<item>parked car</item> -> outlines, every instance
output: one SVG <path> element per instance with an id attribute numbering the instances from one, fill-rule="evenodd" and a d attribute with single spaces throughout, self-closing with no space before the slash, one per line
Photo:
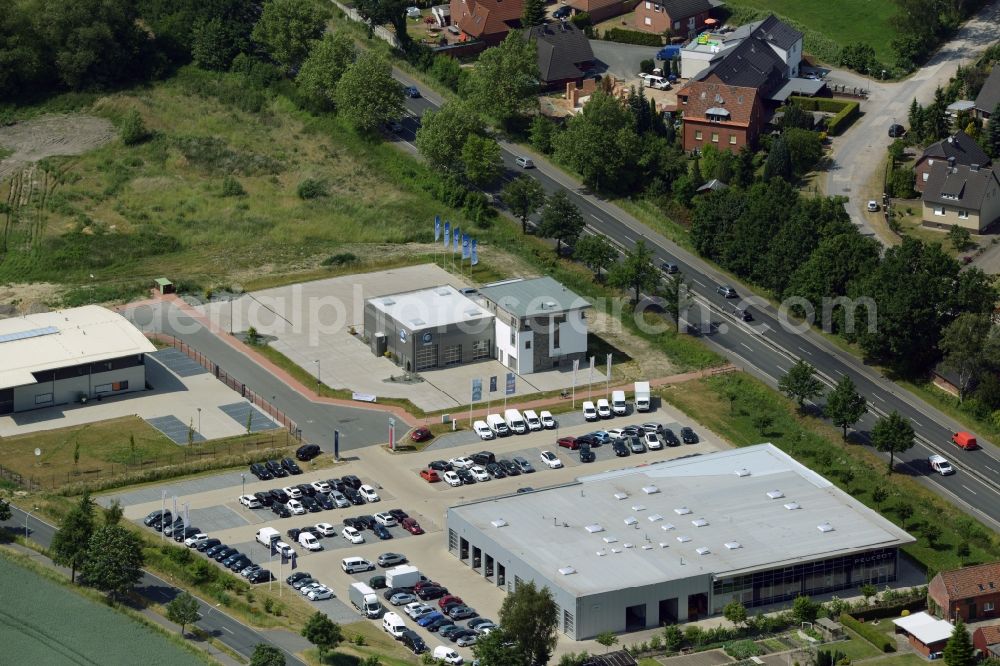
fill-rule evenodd
<path id="1" fill-rule="evenodd" d="M 532 473 L 535 471 L 532 465 L 524 457 L 518 456 L 513 456 L 512 461 L 518 468 L 523 474 Z"/>
<path id="2" fill-rule="evenodd" d="M 268 460 L 265 464 L 268 471 L 272 474 L 274 478 L 283 478 L 288 476 L 288 472 L 282 467 L 281 463 L 276 460 Z"/>
<path id="3" fill-rule="evenodd" d="M 159 523 L 162 519 L 164 512 L 160 510 L 156 510 L 147 515 L 143 520 L 144 526 L 151 526 L 155 523 Z"/>
<path id="4" fill-rule="evenodd" d="M 276 579 L 271 572 L 272 571 L 262 568 L 248 575 L 247 578 L 248 582 L 255 584 L 266 583 Z"/>
<path id="5" fill-rule="evenodd" d="M 293 585 L 297 581 L 307 578 L 311 578 L 311 574 L 307 572 L 297 571 L 299 572 L 294 572 L 287 577 L 286 578 L 286 584 Z"/>
<path id="6" fill-rule="evenodd" d="M 380 501 L 380 498 L 375 488 L 367 484 L 363 484 L 358 490 L 359 493 L 364 500 L 370 503 Z"/>
<path id="7" fill-rule="evenodd" d="M 631 452 L 637 454 L 646 452 L 646 448 L 642 438 L 639 435 L 628 437 L 628 444 Z"/>
<path id="8" fill-rule="evenodd" d="M 331 590 L 325 586 L 322 585 L 312 589 L 306 596 L 309 600 L 314 601 L 329 599 L 334 596 Z"/>
<path id="9" fill-rule="evenodd" d="M 315 444 L 305 444 L 296 449 L 296 458 L 301 461 L 308 461 L 320 455 L 321 451 L 320 447 Z"/>
<path id="10" fill-rule="evenodd" d="M 202 542 L 197 543 L 194 547 L 200 552 L 205 552 L 214 547 L 221 545 L 221 540 L 217 538 L 210 538 Z"/>
<path id="11" fill-rule="evenodd" d="M 357 490 L 362 486 L 362 482 L 360 478 L 355 475 L 346 475 L 342 477 L 342 481 L 345 485 Z"/>
<path id="12" fill-rule="evenodd" d="M 547 450 L 540 453 L 540 458 L 545 465 L 552 469 L 555 469 L 563 467 L 561 460 L 553 453 Z"/>
<path id="13" fill-rule="evenodd" d="M 414 594 L 404 592 L 400 592 L 392 595 L 389 601 L 393 606 L 409 605 L 418 601 Z"/>
<path id="14" fill-rule="evenodd" d="M 387 587 L 387 581 L 385 576 L 381 575 L 377 575 L 369 578 L 368 585 L 374 589 L 383 589 Z"/>
<path id="15" fill-rule="evenodd" d="M 317 490 L 312 484 L 306 483 L 296 485 L 296 487 L 301 491 L 303 497 L 313 497 L 317 494 Z"/>
<path id="16" fill-rule="evenodd" d="M 455 595 L 445 595 L 438 600 L 438 605 L 440 609 L 445 609 L 448 604 L 465 605 L 461 598 Z"/>
<path id="17" fill-rule="evenodd" d="M 305 509 L 309 512 L 317 512 L 321 511 L 323 507 L 321 507 L 319 503 L 315 497 L 303 497 L 300 501 Z"/>
<path id="18" fill-rule="evenodd" d="M 291 499 L 300 499 L 303 495 L 302 489 L 297 486 L 289 486 L 282 488 L 283 492 Z"/>
<path id="19" fill-rule="evenodd" d="M 646 432 L 644 435 L 644 442 L 646 446 L 649 450 L 659 450 L 663 448 L 663 445 L 656 433 L 652 432 Z"/>
<path id="20" fill-rule="evenodd" d="M 447 615 L 454 620 L 468 619 L 476 616 L 477 612 L 469 606 L 456 606 L 451 608 L 447 611 Z"/>
<path id="21" fill-rule="evenodd" d="M 389 514 L 399 522 L 409 517 L 407 513 L 403 509 L 395 508 L 388 511 Z"/>
<path id="22" fill-rule="evenodd" d="M 464 456 L 459 456 L 453 458 L 448 461 L 454 470 L 466 469 L 472 467 L 475 463 L 472 459 Z"/>
<path id="23" fill-rule="evenodd" d="M 427 468 L 419 472 L 420 477 L 430 483 L 433 483 L 441 481 L 441 478 L 436 470 Z"/>
<path id="24" fill-rule="evenodd" d="M 417 622 L 418 625 L 422 627 L 426 627 L 438 620 L 445 617 L 440 611 L 434 611 L 427 614 L 420 618 Z"/>
<path id="25" fill-rule="evenodd" d="M 258 491 L 260 492 L 255 492 L 253 496 L 260 502 L 263 507 L 271 508 L 270 507 L 274 500 L 273 496 L 269 492 L 263 491 Z"/>
<path id="26" fill-rule="evenodd" d="M 343 493 L 351 503 L 353 505 L 359 506 L 365 504 L 365 501 L 357 490 L 351 487 L 345 487 Z"/>
<path id="27" fill-rule="evenodd" d="M 576 437 L 572 436 L 566 436 L 560 437 L 557 441 L 557 445 L 560 447 L 567 448 L 571 450 L 576 450 L 579 446 Z"/>
<path id="28" fill-rule="evenodd" d="M 422 427 L 414 430 L 411 434 L 410 439 L 414 442 L 423 442 L 431 439 L 433 435 L 429 429 Z"/>
<path id="29" fill-rule="evenodd" d="M 342 531 L 342 536 L 348 541 L 353 544 L 360 544 L 365 542 L 364 536 L 356 529 L 349 526 L 345 526 Z"/>
<path id="30" fill-rule="evenodd" d="M 305 577 L 293 581 L 289 584 L 295 589 L 301 591 L 301 589 L 317 583 L 319 583 L 314 578 L 307 574 Z"/>
<path id="31" fill-rule="evenodd" d="M 434 600 L 442 597 L 449 591 L 445 588 L 436 586 L 426 586 L 417 591 L 417 596 L 422 600 Z"/>
<path id="32" fill-rule="evenodd" d="M 392 535 L 387 528 L 381 525 L 376 523 L 372 528 L 372 530 L 377 537 L 381 540 L 385 540 L 392 539 Z"/>
<path id="33" fill-rule="evenodd" d="M 374 515 L 374 520 L 379 524 L 386 527 L 392 527 L 398 525 L 397 519 L 390 512 L 382 512 Z"/>
<path id="34" fill-rule="evenodd" d="M 449 486 L 456 487 L 462 485 L 461 479 L 457 473 L 453 471 L 447 471 L 443 473 L 443 479 Z"/>
<path id="35" fill-rule="evenodd" d="M 557 426 L 552 414 L 548 411 L 543 411 L 539 412 L 539 417 L 541 422 L 544 429 L 553 429 Z"/>
<path id="36" fill-rule="evenodd" d="M 268 492 L 273 497 L 273 501 L 284 504 L 291 498 L 283 489 L 273 489 Z"/>
<path id="37" fill-rule="evenodd" d="M 273 478 L 273 474 L 269 471 L 265 465 L 261 463 L 254 463 L 250 465 L 250 473 L 260 480 L 269 480 Z"/>
<path id="38" fill-rule="evenodd" d="M 700 441 L 698 435 L 689 427 L 681 427 L 680 433 L 682 441 L 686 444 L 695 444 Z"/>
<path id="39" fill-rule="evenodd" d="M 868 212 L 879 212 L 879 203 L 875 200 L 869 200 L 867 203 L 867 208 Z"/>
<path id="40" fill-rule="evenodd" d="M 901 138 L 905 136 L 906 132 L 905 128 L 901 125 L 896 123 L 890 125 L 888 132 L 888 136 L 891 138 Z"/>
<path id="41" fill-rule="evenodd" d="M 664 428 L 662 435 L 664 440 L 667 445 L 672 447 L 681 445 L 681 443 L 677 436 L 673 432 L 670 428 Z"/>
<path id="42" fill-rule="evenodd" d="M 328 482 L 323 480 L 318 480 L 311 483 L 310 485 L 318 495 L 320 493 L 327 494 L 331 492 L 332 488 Z"/>
<path id="43" fill-rule="evenodd" d="M 476 480 L 468 469 L 459 469 L 454 472 L 458 475 L 464 485 L 469 484 L 474 484 Z"/>
<path id="44" fill-rule="evenodd" d="M 569 5 L 563 5 L 554 11 L 552 15 L 554 19 L 560 19 L 567 18 L 571 15 L 572 9 Z"/>
<path id="45" fill-rule="evenodd" d="M 630 450 L 626 439 L 618 439 L 613 442 L 612 447 L 614 452 L 617 457 L 626 457 L 630 455 Z"/>
<path id="46" fill-rule="evenodd" d="M 185 545 L 191 548 L 196 548 L 199 544 L 208 540 L 209 539 L 208 535 L 202 532 L 196 532 L 196 533 L 187 537 L 184 541 Z"/>
<path id="47" fill-rule="evenodd" d="M 304 515 L 306 512 L 305 506 L 301 502 L 300 500 L 290 499 L 286 505 L 286 507 L 292 515 Z"/>
<path id="48" fill-rule="evenodd" d="M 458 638 L 456 644 L 461 647 L 469 647 L 475 645 L 478 640 L 478 635 L 474 634 L 472 635 L 464 635 Z"/>
<path id="49" fill-rule="evenodd" d="M 235 573 L 237 573 L 242 570 L 253 564 L 249 557 L 243 554 L 239 554 L 238 556 L 230 560 L 228 565 L 226 565 L 229 570 Z"/>
<path id="50" fill-rule="evenodd" d="M 196 527 L 186 527 L 179 530 L 175 530 L 173 534 L 173 539 L 177 542 L 185 542 L 188 538 L 200 533 L 201 533 L 200 529 Z"/>
<path id="51" fill-rule="evenodd" d="M 290 458 L 284 458 L 281 462 L 282 467 L 291 475 L 298 475 L 302 474 L 302 471 L 296 463 Z"/>
<path id="52" fill-rule="evenodd" d="M 516 464 L 509 460 L 505 459 L 501 459 L 496 462 L 502 467 L 507 476 L 517 476 L 521 474 L 520 470 Z"/>
<path id="53" fill-rule="evenodd" d="M 324 537 L 332 537 L 336 536 L 336 531 L 333 525 L 329 523 L 325 522 L 321 522 L 314 526 L 316 532 L 320 535 Z"/>
<path id="54" fill-rule="evenodd" d="M 271 508 L 273 513 L 275 513 L 278 517 L 285 518 L 291 517 L 292 514 L 287 505 L 278 502 L 274 502 Z"/>
<path id="55" fill-rule="evenodd" d="M 404 90 L 405 96 L 409 98 L 420 98 L 421 94 L 419 90 L 414 86 L 407 86 Z"/>
<path id="56" fill-rule="evenodd" d="M 318 493 L 313 499 L 321 508 L 325 510 L 329 510 L 335 508 L 334 502 L 330 498 L 328 494 Z"/>
<path id="57" fill-rule="evenodd" d="M 439 472 L 440 473 L 452 470 L 452 466 L 446 461 L 442 460 L 435 460 L 428 463 L 428 468 Z"/>
<path id="58" fill-rule="evenodd" d="M 218 562 L 222 562 L 226 559 L 238 552 L 236 548 L 226 546 L 222 549 L 218 551 L 210 557 Z"/>
<path id="59" fill-rule="evenodd" d="M 344 508 L 348 507 L 352 504 L 343 493 L 337 490 L 333 490 L 329 495 L 330 499 L 337 508 Z"/>
<path id="60" fill-rule="evenodd" d="M 579 449 L 579 456 L 581 463 L 588 463 L 592 462 L 596 460 L 596 456 L 591 449 L 590 446 L 585 445 Z"/>
<path id="61" fill-rule="evenodd" d="M 496 462 L 486 463 L 485 468 L 490 475 L 495 479 L 505 478 L 507 475 L 503 467 L 498 463 Z"/>
<path id="62" fill-rule="evenodd" d="M 473 429 L 478 436 L 483 440 L 491 440 L 495 438 L 495 434 L 485 421 L 479 420 L 473 424 Z"/>
<path id="63" fill-rule="evenodd" d="M 423 529 L 416 520 L 410 517 L 406 517 L 401 523 L 401 525 L 405 530 L 414 535 L 418 535 L 425 533 Z"/>

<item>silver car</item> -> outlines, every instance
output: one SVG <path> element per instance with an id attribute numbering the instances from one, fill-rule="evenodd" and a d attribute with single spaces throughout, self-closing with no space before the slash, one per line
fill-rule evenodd
<path id="1" fill-rule="evenodd" d="M 410 604 L 419 601 L 415 595 L 408 593 L 396 593 L 390 597 L 389 601 L 394 606 L 400 606 Z"/>

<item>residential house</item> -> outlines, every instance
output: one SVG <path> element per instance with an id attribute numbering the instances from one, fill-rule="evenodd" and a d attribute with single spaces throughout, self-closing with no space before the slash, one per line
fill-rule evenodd
<path id="1" fill-rule="evenodd" d="M 928 597 L 936 605 L 935 614 L 953 621 L 960 616 L 966 622 L 976 621 L 997 616 L 997 607 L 1000 603 L 1000 561 L 937 573 L 928 586 Z"/>
<path id="2" fill-rule="evenodd" d="M 978 627 L 973 631 L 972 638 L 973 645 L 985 659 L 991 657 L 995 659 L 1000 658 L 1000 625 L 989 625 Z"/>
<path id="3" fill-rule="evenodd" d="M 482 307 L 495 316 L 496 328 L 495 333 L 496 347 L 494 357 L 513 371 L 521 375 L 553 368 L 571 366 L 574 360 L 583 360 L 587 355 L 587 323 L 585 311 L 591 307 L 590 303 L 550 277 L 531 279 L 515 279 L 487 285 L 478 290 Z"/>
<path id="4" fill-rule="evenodd" d="M 976 164 L 989 167 L 990 159 L 973 139 L 960 130 L 951 136 L 932 144 L 926 148 L 916 162 L 914 169 L 916 180 L 915 187 L 917 191 L 923 192 L 930 175 L 931 169 L 935 163 L 946 162 L 950 159 L 954 159 L 955 164 L 969 166 Z"/>
<path id="5" fill-rule="evenodd" d="M 711 0 L 639 0 L 635 8 L 635 26 L 637 30 L 659 34 L 669 33 L 685 37 L 692 37 L 705 27 L 705 23 L 713 6 Z"/>
<path id="6" fill-rule="evenodd" d="M 925 612 L 918 612 L 891 621 L 895 627 L 895 633 L 904 635 L 914 650 L 928 658 L 940 656 L 953 632 L 954 628 L 952 624 L 944 620 L 939 619 Z"/>
<path id="7" fill-rule="evenodd" d="M 930 169 L 929 177 L 925 184 L 922 198 L 923 208 L 923 225 L 939 228 L 957 226 L 965 228 L 974 233 L 981 233 L 1000 219 L 1000 178 L 995 170 L 977 165 L 959 165 L 952 157 L 946 161 L 937 161 Z"/>
<path id="8" fill-rule="evenodd" d="M 686 151 L 700 150 L 709 145 L 714 145 L 717 149 L 737 152 L 745 145 L 755 146 L 758 138 L 764 127 L 770 110 L 767 104 L 768 97 L 780 89 L 785 80 L 786 65 L 764 40 L 757 36 L 750 36 L 728 51 L 725 57 L 697 77 L 691 80 L 677 92 L 684 118 L 683 146 Z"/>
<path id="9" fill-rule="evenodd" d="M 587 12 L 591 18 L 591 22 L 595 24 L 613 17 L 626 13 L 627 9 L 626 0 L 564 0 L 564 4 L 572 8 L 574 13 Z"/>
<path id="10" fill-rule="evenodd" d="M 589 41 L 585 33 L 570 22 L 563 21 L 533 27 L 523 33 L 525 37 L 536 42 L 540 84 L 542 90 L 562 87 L 569 83 L 578 83 L 582 81 L 587 70 L 593 66 L 595 58 Z"/>
<path id="11" fill-rule="evenodd" d="M 990 117 L 1000 100 L 1000 63 L 994 65 L 992 71 L 986 80 L 975 101 L 975 114 L 981 119 L 988 122 Z"/>
<path id="12" fill-rule="evenodd" d="M 450 14 L 452 23 L 458 27 L 466 39 L 480 39 L 488 45 L 495 45 L 501 42 L 511 30 L 520 28 L 523 5 L 523 0 L 450 0 Z"/>
<path id="13" fill-rule="evenodd" d="M 681 51 L 681 78 L 693 79 L 725 58 L 731 50 L 750 37 L 756 37 L 767 43 L 784 64 L 787 70 L 785 74 L 786 79 L 798 77 L 802 55 L 803 34 L 779 20 L 773 14 L 764 19 L 744 25 L 729 33 L 703 33 L 686 45 Z"/>

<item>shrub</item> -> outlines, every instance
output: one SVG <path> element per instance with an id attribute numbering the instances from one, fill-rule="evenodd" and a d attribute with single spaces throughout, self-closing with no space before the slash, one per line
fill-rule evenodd
<path id="1" fill-rule="evenodd" d="M 570 20 L 574 25 L 581 30 L 584 30 L 592 25 L 592 20 L 589 12 L 578 12 L 571 17 Z"/>
<path id="2" fill-rule="evenodd" d="M 612 28 L 604 32 L 604 39 L 608 41 L 645 46 L 659 47 L 663 45 L 663 40 L 662 35 L 620 28 Z"/>
<path id="3" fill-rule="evenodd" d="M 724 651 L 736 660 L 744 660 L 761 654 L 762 650 L 757 643 L 748 639 L 730 642 L 724 646 Z"/>
<path id="4" fill-rule="evenodd" d="M 327 192 L 326 185 L 322 180 L 309 178 L 299 184 L 297 190 L 297 194 L 300 199 L 309 200 L 326 196 Z"/>
<path id="5" fill-rule="evenodd" d="M 226 176 L 223 181 L 222 190 L 222 196 L 227 197 L 242 196 L 247 193 L 239 181 L 234 176 Z"/>
<path id="6" fill-rule="evenodd" d="M 640 64 L 640 71 L 643 73 L 651 73 L 655 66 L 654 59 L 643 59 Z"/>
<path id="7" fill-rule="evenodd" d="M 357 256 L 349 252 L 339 253 L 326 258 L 320 263 L 324 266 L 337 266 L 355 263 L 358 261 Z"/>
<path id="8" fill-rule="evenodd" d="M 125 145 L 132 146 L 143 142 L 148 136 L 148 131 L 139 113 L 136 109 L 130 109 L 123 118 L 119 131 L 119 135 L 121 140 Z"/>
<path id="9" fill-rule="evenodd" d="M 867 624 L 863 623 L 846 613 L 843 613 L 840 617 L 840 623 L 852 630 L 879 649 L 886 653 L 895 652 L 895 644 L 888 636 L 877 629 Z"/>

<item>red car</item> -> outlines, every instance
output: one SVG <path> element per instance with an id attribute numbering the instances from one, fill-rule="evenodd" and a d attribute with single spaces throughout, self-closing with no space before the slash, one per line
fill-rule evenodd
<path id="1" fill-rule="evenodd" d="M 404 529 L 414 535 L 419 535 L 424 533 L 424 531 L 417 521 L 412 518 L 408 517 L 402 520 L 401 525 Z"/>
<path id="2" fill-rule="evenodd" d="M 431 483 L 438 482 L 441 480 L 436 470 L 430 469 L 424 469 L 419 473 L 422 478 Z"/>
<path id="3" fill-rule="evenodd" d="M 421 580 L 416 582 L 414 586 L 414 591 L 418 592 L 425 587 L 442 587 L 439 583 L 429 580 Z"/>
<path id="4" fill-rule="evenodd" d="M 410 437 L 413 442 L 423 442 L 428 440 L 432 438 L 433 436 L 429 429 L 425 428 L 417 428 L 412 432 Z"/>
<path id="5" fill-rule="evenodd" d="M 576 438 L 572 436 L 566 436 L 558 439 L 557 442 L 558 446 L 570 449 L 571 450 L 575 450 L 579 448 L 579 444 Z"/>
<path id="6" fill-rule="evenodd" d="M 464 605 L 463 601 L 460 597 L 453 595 L 446 595 L 439 599 L 438 603 L 439 607 L 443 609 L 447 604 L 452 603 L 456 603 L 460 605 Z"/>

